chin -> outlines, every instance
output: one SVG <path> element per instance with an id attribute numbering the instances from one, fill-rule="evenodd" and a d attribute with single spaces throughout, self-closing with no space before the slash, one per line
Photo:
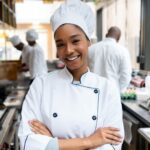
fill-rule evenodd
<path id="1" fill-rule="evenodd" d="M 71 67 L 67 66 L 68 70 L 73 71 L 80 69 L 80 67 Z"/>

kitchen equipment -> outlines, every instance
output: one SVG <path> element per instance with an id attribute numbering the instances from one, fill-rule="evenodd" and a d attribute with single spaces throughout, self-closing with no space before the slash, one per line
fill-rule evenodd
<path id="1" fill-rule="evenodd" d="M 0 80 L 0 104 L 2 104 L 6 98 L 9 93 L 11 92 L 13 85 L 13 83 L 11 81 L 7 80 Z"/>

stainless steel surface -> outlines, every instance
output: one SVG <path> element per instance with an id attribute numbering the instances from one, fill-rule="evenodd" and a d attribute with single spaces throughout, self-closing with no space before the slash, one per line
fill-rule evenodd
<path id="1" fill-rule="evenodd" d="M 8 136 L 10 128 L 12 127 L 12 123 L 15 115 L 16 110 L 17 109 L 13 108 L 9 110 L 5 119 L 2 125 L 2 130 L 0 130 L 0 146 L 3 146 L 1 145 L 5 142 L 5 138 Z"/>
<path id="2" fill-rule="evenodd" d="M 20 77 L 20 79 L 14 82 L 13 81 L 13 85 L 11 89 L 11 92 L 7 97 L 4 102 L 5 106 L 6 104 L 7 109 L 6 110 L 8 111 L 2 110 L 4 111 L 0 111 L 0 115 L 3 116 L 4 116 L 1 123 L 2 128 L 0 131 L 0 149 L 2 149 L 4 143 L 7 143 L 9 147 L 13 146 L 13 149 L 18 150 L 19 150 L 19 145 L 17 133 L 19 123 L 20 119 L 19 120 L 20 115 L 20 113 L 19 115 L 22 105 L 23 101 L 27 91 L 28 91 L 30 81 L 29 78 Z"/>
<path id="3" fill-rule="evenodd" d="M 137 118 L 139 119 L 137 120 L 139 120 L 144 124 L 146 125 L 144 126 L 150 126 L 150 112 L 141 107 L 140 107 L 138 102 L 134 100 L 133 101 L 131 100 L 125 100 L 127 101 L 122 101 L 123 109 L 124 109 Z"/>

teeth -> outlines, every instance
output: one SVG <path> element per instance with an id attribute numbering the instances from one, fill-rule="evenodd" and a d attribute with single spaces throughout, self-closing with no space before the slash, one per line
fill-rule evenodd
<path id="1" fill-rule="evenodd" d="M 75 57 L 66 58 L 69 60 L 72 61 L 78 58 L 76 55 Z"/>

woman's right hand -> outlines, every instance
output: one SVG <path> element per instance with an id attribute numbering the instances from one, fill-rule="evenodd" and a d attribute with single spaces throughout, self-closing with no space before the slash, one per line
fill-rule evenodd
<path id="1" fill-rule="evenodd" d="M 87 141 L 88 139 L 91 145 L 91 148 L 95 148 L 101 146 L 105 144 L 110 144 L 117 145 L 121 143 L 123 139 L 119 133 L 120 130 L 116 128 L 110 127 L 106 127 L 102 128 L 98 128 L 93 134 L 88 137 L 87 136 Z"/>

